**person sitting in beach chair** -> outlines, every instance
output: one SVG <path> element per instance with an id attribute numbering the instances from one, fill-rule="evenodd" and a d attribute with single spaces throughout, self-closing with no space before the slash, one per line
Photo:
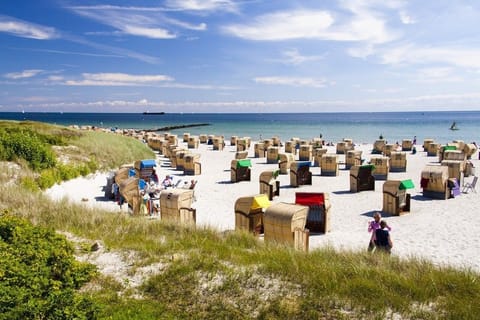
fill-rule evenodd
<path id="1" fill-rule="evenodd" d="M 151 197 L 149 198 L 153 198 L 155 193 L 157 190 L 158 189 L 156 184 L 152 181 L 151 181 L 146 185 L 145 190 L 145 192 Z"/>
<path id="2" fill-rule="evenodd" d="M 173 187 L 173 180 L 171 176 L 170 175 L 166 175 L 165 179 L 163 180 L 162 185 L 165 189 L 171 187 Z"/>
<path id="3" fill-rule="evenodd" d="M 197 183 L 197 181 L 195 180 L 191 180 L 189 185 L 188 188 L 188 189 L 193 190 L 195 187 Z"/>
<path id="4" fill-rule="evenodd" d="M 157 174 L 155 168 L 154 170 L 153 168 L 152 173 L 150 177 L 150 181 L 152 181 L 156 184 L 160 183 L 159 182 L 159 178 Z"/>
<path id="5" fill-rule="evenodd" d="M 150 203 L 149 202 L 150 214 L 152 216 L 161 214 L 160 213 L 160 191 L 161 190 L 157 189 L 152 197 L 149 199 Z"/>
<path id="6" fill-rule="evenodd" d="M 187 182 L 186 180 L 182 186 L 182 189 L 186 189 L 193 190 L 193 198 L 194 202 L 196 199 L 195 195 L 195 191 L 194 190 L 196 185 L 198 181 L 192 179 L 189 184 L 188 180 Z"/>

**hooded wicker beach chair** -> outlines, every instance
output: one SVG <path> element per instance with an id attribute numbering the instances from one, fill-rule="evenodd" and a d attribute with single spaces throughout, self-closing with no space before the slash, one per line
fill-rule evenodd
<path id="1" fill-rule="evenodd" d="M 255 235 L 263 234 L 264 229 L 263 224 L 263 218 L 265 209 L 270 206 L 270 202 L 266 194 L 259 194 L 251 196 L 241 197 L 236 200 L 234 208 L 235 212 L 235 230 L 245 230 L 251 232 Z"/>
<path id="2" fill-rule="evenodd" d="M 415 188 L 413 183 L 410 179 L 402 181 L 394 180 L 387 180 L 383 185 L 383 207 L 382 211 L 389 214 L 397 216 L 402 215 L 405 213 L 410 212 L 410 194 L 406 192 L 408 188 L 409 189 Z"/>
<path id="3" fill-rule="evenodd" d="M 251 163 L 250 159 L 242 159 L 240 160 L 232 160 L 231 163 L 231 169 L 230 167 L 231 175 L 231 182 L 233 183 L 241 181 L 250 181 L 251 179 Z"/>
<path id="4" fill-rule="evenodd" d="M 303 205 L 309 207 L 306 224 L 306 228 L 310 230 L 310 232 L 316 232 L 324 234 L 331 231 L 330 222 L 330 210 L 331 206 L 328 193 L 304 192 L 296 192 L 295 197 L 295 204 Z"/>
<path id="5" fill-rule="evenodd" d="M 375 190 L 375 179 L 372 173 L 375 169 L 375 166 L 370 164 L 371 165 L 355 165 L 350 168 L 350 192 L 357 192 L 371 190 Z"/>
<path id="6" fill-rule="evenodd" d="M 273 204 L 267 208 L 264 214 L 264 238 L 265 242 L 274 242 L 293 246 L 296 249 L 303 251 L 308 251 L 309 245 L 309 230 L 305 228 L 309 209 L 307 206 L 285 203 L 284 202 Z"/>
<path id="7" fill-rule="evenodd" d="M 279 174 L 279 170 L 268 170 L 270 171 L 265 171 L 260 174 L 259 179 L 259 193 L 261 194 L 265 194 L 267 195 L 269 200 L 272 200 L 274 196 L 279 196 L 280 192 L 280 181 L 277 180 L 278 174 Z"/>
<path id="8" fill-rule="evenodd" d="M 297 187 L 303 185 L 312 185 L 312 174 L 310 171 L 310 165 L 311 163 L 307 161 L 292 161 L 290 167 L 290 185 L 293 187 Z"/>

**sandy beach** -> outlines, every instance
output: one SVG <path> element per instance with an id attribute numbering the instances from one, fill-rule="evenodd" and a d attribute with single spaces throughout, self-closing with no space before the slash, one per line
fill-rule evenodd
<path id="1" fill-rule="evenodd" d="M 408 191 L 411 195 L 411 209 L 409 213 L 399 216 L 382 215 L 392 228 L 391 234 L 394 246 L 391 254 L 402 257 L 416 256 L 427 259 L 439 265 L 448 265 L 480 271 L 480 258 L 478 247 L 480 240 L 480 218 L 477 211 L 480 206 L 480 197 L 476 192 L 463 193 L 457 197 L 444 200 L 424 198 L 420 186 L 421 172 L 426 164 L 438 164 L 438 157 L 428 157 L 421 145 L 417 144 L 415 148 L 419 151 L 415 154 L 407 153 L 407 172 L 389 172 L 388 180 L 400 180 L 411 179 L 416 187 Z M 254 158 L 253 141 L 248 156 L 252 163 L 251 180 L 234 183 L 230 183 L 230 163 L 235 157 L 236 148 L 226 138 L 226 148 L 221 151 L 214 151 L 211 145 L 201 144 L 198 149 L 189 149 L 194 153 L 200 154 L 202 173 L 196 176 L 185 176 L 182 172 L 170 167 L 168 159 L 161 155 L 157 155 L 157 170 L 160 180 L 169 173 L 175 180 L 189 181 L 193 179 L 198 181 L 195 191 L 195 201 L 193 205 L 197 213 L 197 226 L 207 226 L 222 231 L 235 229 L 234 203 L 239 197 L 259 194 L 259 176 L 262 171 L 279 169 L 277 164 L 267 164 L 266 158 Z M 312 185 L 291 188 L 289 175 L 279 175 L 280 186 L 280 196 L 274 198 L 272 202 L 294 203 L 296 192 L 329 192 L 331 204 L 330 214 L 332 231 L 326 234 L 310 235 L 310 251 L 322 246 L 332 246 L 337 249 L 366 250 L 370 236 L 366 228 L 375 211 L 381 211 L 383 204 L 383 180 L 375 180 L 375 190 L 356 193 L 350 192 L 349 170 L 340 165 L 339 176 L 320 176 L 320 167 L 311 167 L 312 177 Z M 82 205 L 99 207 L 118 213 L 129 214 L 125 204 L 121 209 L 115 202 L 104 199 L 104 188 L 109 173 L 105 172 L 76 179 L 57 185 L 46 191 L 51 198 L 57 200 L 65 198 Z M 368 162 L 371 156 L 372 144 L 356 144 L 355 150 L 361 150 L 363 159 Z M 479 168 L 480 162 L 475 154 L 472 160 L 474 167 Z M 328 146 L 328 153 L 335 153 L 335 146 Z M 473 176 L 464 178 L 466 183 L 472 181 Z M 339 155 L 339 161 L 344 161 L 344 155 Z M 178 142 L 186 148 L 186 143 Z"/>

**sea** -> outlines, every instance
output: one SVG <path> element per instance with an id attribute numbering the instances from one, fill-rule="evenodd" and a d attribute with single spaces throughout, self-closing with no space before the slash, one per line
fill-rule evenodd
<path id="1" fill-rule="evenodd" d="M 75 125 L 82 126 L 86 125 L 111 129 L 133 129 L 140 130 L 144 129 L 181 135 L 187 132 L 193 135 L 205 134 L 210 135 L 222 135 L 228 140 L 231 136 L 250 137 L 254 140 L 267 139 L 273 137 L 278 137 L 283 141 L 290 140 L 293 136 L 302 139 L 310 139 L 320 137 L 327 142 L 338 142 L 345 138 L 350 138 L 356 143 L 372 143 L 381 136 L 389 143 L 400 142 L 404 139 L 416 139 L 418 144 L 422 143 L 424 138 L 434 139 L 435 142 L 443 144 L 457 140 L 461 140 L 467 143 L 480 142 L 480 111 L 434 111 L 422 112 L 346 112 L 324 113 L 171 113 L 159 114 L 129 113 L 94 113 L 0 112 L 0 120 L 36 121 L 67 126 Z M 164 129 L 179 126 L 185 127 L 174 129 Z M 454 122 L 456 130 L 450 130 Z"/>

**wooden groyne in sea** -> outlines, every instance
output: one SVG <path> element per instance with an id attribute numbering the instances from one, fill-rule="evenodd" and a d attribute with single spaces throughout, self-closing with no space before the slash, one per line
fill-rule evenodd
<path id="1" fill-rule="evenodd" d="M 152 132 L 163 131 L 167 131 L 177 129 L 188 128 L 193 127 L 208 126 L 211 124 L 207 123 L 199 123 L 195 124 L 191 124 L 179 125 L 169 126 L 157 128 L 140 130 L 138 131 Z"/>

